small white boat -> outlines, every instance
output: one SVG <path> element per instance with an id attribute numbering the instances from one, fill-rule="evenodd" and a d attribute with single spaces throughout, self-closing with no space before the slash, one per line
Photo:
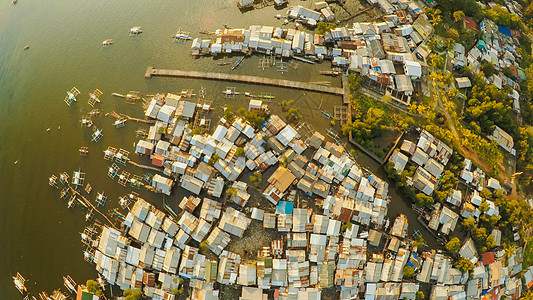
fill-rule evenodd
<path id="1" fill-rule="evenodd" d="M 141 26 L 135 26 L 130 29 L 130 35 L 138 35 L 143 32 L 141 28 Z"/>
<path id="2" fill-rule="evenodd" d="M 102 44 L 104 47 L 107 46 L 111 45 L 113 44 L 113 40 L 111 39 L 107 39 L 103 41 Z"/>
<path id="3" fill-rule="evenodd" d="M 231 89 L 226 89 L 228 90 L 224 90 L 222 93 L 226 95 L 237 95 L 241 94 L 239 92 L 235 92 L 235 91 Z"/>

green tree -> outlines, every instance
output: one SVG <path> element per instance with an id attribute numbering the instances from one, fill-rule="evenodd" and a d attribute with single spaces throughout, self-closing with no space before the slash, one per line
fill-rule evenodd
<path id="1" fill-rule="evenodd" d="M 417 205 L 421 207 L 425 206 L 426 207 L 430 207 L 434 202 L 433 198 L 422 193 L 417 193 L 419 194 L 416 194 Z"/>
<path id="2" fill-rule="evenodd" d="M 467 218 L 462 221 L 462 226 L 467 230 L 472 230 L 475 226 L 475 222 L 476 222 L 474 218 Z"/>
<path id="3" fill-rule="evenodd" d="M 427 47 L 433 52 L 437 52 L 440 42 L 438 38 L 432 37 L 426 43 Z"/>
<path id="4" fill-rule="evenodd" d="M 254 187 L 258 188 L 261 186 L 262 180 L 262 174 L 256 171 L 251 175 L 250 174 L 249 179 L 251 183 Z"/>
<path id="5" fill-rule="evenodd" d="M 210 248 L 207 247 L 207 240 L 202 241 L 199 245 L 199 247 L 205 251 L 206 251 Z"/>
<path id="6" fill-rule="evenodd" d="M 142 291 L 139 289 L 128 289 L 123 292 L 123 296 L 125 296 L 125 300 L 138 300 L 142 299 Z"/>
<path id="7" fill-rule="evenodd" d="M 431 8 L 426 10 L 426 14 L 429 18 L 430 23 L 434 26 L 436 26 L 442 22 L 441 10 L 439 9 L 431 9 Z"/>
<path id="8" fill-rule="evenodd" d="M 224 115 L 225 119 L 229 120 L 233 117 L 234 113 L 233 110 L 233 106 L 231 105 L 229 105 L 224 107 Z"/>
<path id="9" fill-rule="evenodd" d="M 485 228 L 481 228 L 473 227 L 470 232 L 472 239 L 473 239 L 476 245 L 476 247 L 479 251 L 484 252 L 486 251 L 486 247 L 487 241 L 488 236 Z"/>
<path id="10" fill-rule="evenodd" d="M 101 288 L 96 281 L 92 280 L 87 280 L 86 283 L 87 290 L 91 293 L 99 297 L 103 295 L 103 292 Z"/>
<path id="11" fill-rule="evenodd" d="M 454 21 L 457 23 L 462 23 L 464 21 L 465 17 L 465 15 L 463 11 L 459 10 L 457 12 L 456 10 L 453 14 Z"/>
<path id="12" fill-rule="evenodd" d="M 318 22 L 317 25 L 317 34 L 318 34 L 322 35 L 326 33 L 324 32 L 330 31 L 330 30 L 335 28 L 336 27 L 334 23 L 330 23 Z"/>
<path id="13" fill-rule="evenodd" d="M 413 277 L 415 274 L 415 272 L 413 268 L 407 265 L 403 268 L 403 277 L 408 279 Z"/>
<path id="14" fill-rule="evenodd" d="M 288 109 L 286 113 L 286 117 L 289 122 L 295 122 L 299 121 L 302 117 L 300 113 L 300 108 L 294 107 L 292 107 Z"/>
<path id="15" fill-rule="evenodd" d="M 434 53 L 431 53 L 429 57 L 429 65 L 435 68 L 439 69 L 443 68 L 444 64 L 444 58 Z"/>
<path id="16" fill-rule="evenodd" d="M 232 198 L 236 196 L 237 196 L 238 190 L 235 188 L 228 188 L 226 191 L 226 196 L 231 199 Z"/>
<path id="17" fill-rule="evenodd" d="M 245 154 L 244 148 L 242 147 L 238 147 L 235 152 L 235 156 L 239 157 L 243 157 Z"/>
<path id="18" fill-rule="evenodd" d="M 418 291 L 416 294 L 415 300 L 423 300 L 425 296 L 423 292 L 422 291 Z"/>
<path id="19" fill-rule="evenodd" d="M 459 40 L 459 33 L 456 29 L 452 28 L 450 28 L 447 30 L 447 34 L 449 38 L 453 39 L 453 41 L 455 41 Z"/>
<path id="20" fill-rule="evenodd" d="M 490 62 L 485 62 L 487 63 L 483 63 L 480 68 L 483 72 L 487 78 L 493 75 L 495 71 L 495 66 Z"/>
<path id="21" fill-rule="evenodd" d="M 348 77 L 348 81 L 351 93 L 354 93 L 360 90 L 362 85 L 363 80 L 364 82 L 364 77 L 360 76 L 358 76 L 355 74 L 350 74 Z"/>
<path id="22" fill-rule="evenodd" d="M 493 235 L 489 235 L 487 238 L 486 242 L 487 248 L 488 249 L 492 249 L 496 247 L 496 244 L 494 240 L 494 236 Z"/>
<path id="23" fill-rule="evenodd" d="M 208 165 L 212 166 L 217 162 L 220 160 L 220 156 L 216 154 L 212 154 L 214 155 L 208 160 Z"/>
<path id="24" fill-rule="evenodd" d="M 462 273 L 471 272 L 474 268 L 474 266 L 472 262 L 466 258 L 461 257 L 456 261 L 455 265 L 455 268 L 459 269 Z"/>
<path id="25" fill-rule="evenodd" d="M 446 250 L 450 251 L 451 253 L 456 254 L 459 250 L 461 246 L 461 242 L 457 237 L 453 237 L 445 246 Z"/>
<path id="26" fill-rule="evenodd" d="M 292 100 L 286 101 L 288 100 L 283 100 L 281 103 L 282 111 L 287 111 L 289 107 L 293 105 L 294 101 Z"/>

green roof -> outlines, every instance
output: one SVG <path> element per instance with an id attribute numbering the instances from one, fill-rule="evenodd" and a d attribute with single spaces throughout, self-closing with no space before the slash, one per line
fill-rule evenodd
<path id="1" fill-rule="evenodd" d="M 95 300 L 99 299 L 98 296 L 95 295 L 91 293 L 84 291 L 83 291 L 81 296 L 81 300 Z"/>

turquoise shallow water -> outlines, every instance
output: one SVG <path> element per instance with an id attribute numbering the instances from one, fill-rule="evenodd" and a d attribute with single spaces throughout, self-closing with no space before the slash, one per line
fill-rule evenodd
<path id="1" fill-rule="evenodd" d="M 136 129 L 148 126 L 129 122 L 121 130 L 112 127 L 113 119 L 102 117 L 92 119 L 97 126 L 104 129 L 104 136 L 98 144 L 90 142 L 91 130 L 80 127 L 79 119 L 90 110 L 87 94 L 97 88 L 104 92 L 101 103 L 96 106 L 104 113 L 113 110 L 135 116 L 142 116 L 141 105 L 129 105 L 109 94 L 113 92 L 125 93 L 135 89 L 146 95 L 159 92 L 177 92 L 183 89 L 205 87 L 215 108 L 213 115 L 220 114 L 222 104 L 233 104 L 236 108 L 247 104 L 246 100 L 227 100 L 220 93 L 228 86 L 235 86 L 238 91 L 269 92 L 277 98 L 271 105 L 273 112 L 278 112 L 281 99 L 294 99 L 304 118 L 311 121 L 314 127 L 323 132 L 330 122 L 322 117 L 318 107 L 332 111 L 334 105 L 341 105 L 340 97 L 276 88 L 222 82 L 164 78 L 144 79 L 146 66 L 222 72 L 229 72 L 229 66 L 221 67 L 211 58 L 193 59 L 189 54 L 190 45 L 179 45 L 171 42 L 171 36 L 179 27 L 197 37 L 200 30 L 213 31 L 227 24 L 238 28 L 254 24 L 280 25 L 281 21 L 274 18 L 276 14 L 284 14 L 285 10 L 278 11 L 271 7 L 241 14 L 233 0 L 109 1 L 41 1 L 19 0 L 15 6 L 6 1 L 0 5 L 0 299 L 17 299 L 19 295 L 10 278 L 18 271 L 28 280 L 27 287 L 33 295 L 42 290 L 50 292 L 62 286 L 62 276 L 69 274 L 79 283 L 96 276 L 95 268 L 83 260 L 79 234 L 86 225 L 80 206 L 70 211 L 64 201 L 59 199 L 59 191 L 48 186 L 47 177 L 65 171 L 71 175 L 73 170 L 80 168 L 87 173 L 87 180 L 94 188 L 88 199 L 93 200 L 99 190 L 109 196 L 106 209 L 117 207 L 118 197 L 132 191 L 119 185 L 106 176 L 108 162 L 104 160 L 102 151 L 111 146 L 133 151 Z M 245 59 L 242 69 L 232 72 L 305 81 L 333 80 L 333 85 L 340 86 L 340 80 L 318 75 L 318 70 L 328 70 L 329 63 L 314 66 L 300 63 L 283 75 L 273 69 L 258 70 L 259 57 Z M 415 224 L 407 204 L 399 200 L 395 191 L 391 190 L 394 199 L 391 208 L 393 216 L 403 210 Z M 66 92 L 74 86 L 81 91 L 78 102 L 68 108 L 63 101 Z M 128 37 L 128 30 L 134 26 L 142 26 L 145 32 L 138 37 Z M 140 195 L 156 204 L 161 204 L 161 198 L 144 191 Z M 380 168 L 365 156 L 359 162 L 372 169 Z M 77 150 L 82 146 L 89 146 L 89 157 L 80 157 Z M 114 39 L 114 45 L 103 49 L 101 42 L 106 39 Z M 143 174 L 142 170 L 130 166 L 126 169 L 133 174 Z M 313 2 L 292 0 L 292 4 L 309 6 Z M 168 200 L 175 207 L 179 191 Z M 148 164 L 146 160 L 132 156 L 136 161 Z M 25 45 L 31 46 L 28 51 L 22 50 Z"/>

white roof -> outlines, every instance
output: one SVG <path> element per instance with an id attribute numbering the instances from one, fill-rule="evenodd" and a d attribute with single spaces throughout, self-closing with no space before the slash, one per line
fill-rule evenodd
<path id="1" fill-rule="evenodd" d="M 295 138 L 299 137 L 299 136 L 297 132 L 292 126 L 288 125 L 286 127 L 279 132 L 276 136 L 276 138 L 282 145 L 286 146 Z"/>
<path id="2" fill-rule="evenodd" d="M 422 74 L 422 68 L 420 64 L 421 63 L 410 61 L 405 61 L 404 64 L 405 74 L 409 76 L 420 77 Z"/>

